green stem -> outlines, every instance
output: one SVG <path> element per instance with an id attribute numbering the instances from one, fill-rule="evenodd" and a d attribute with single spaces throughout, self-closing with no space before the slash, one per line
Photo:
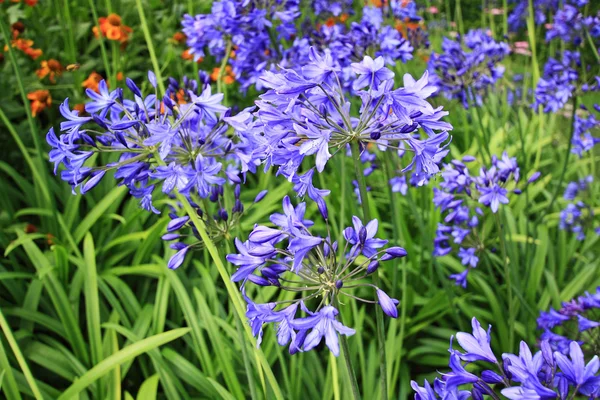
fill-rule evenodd
<path id="1" fill-rule="evenodd" d="M 141 24 L 142 30 L 144 34 L 145 40 L 147 44 L 148 50 L 156 77 L 158 82 L 158 86 L 161 92 L 164 93 L 165 89 L 161 71 L 157 59 L 156 54 L 144 12 L 142 2 L 141 0 L 136 0 L 136 5 L 138 12 Z"/>
<path id="2" fill-rule="evenodd" d="M 354 369 L 351 361 L 348 343 L 346 336 L 340 334 L 340 338 L 343 356 L 348 374 L 351 385 L 353 399 L 360 400 L 360 392 L 358 386 Z"/>
<path id="3" fill-rule="evenodd" d="M 397 193 L 392 192 L 389 182 L 392 177 L 393 177 L 394 165 L 393 161 L 395 152 L 389 151 L 385 151 L 386 162 L 384 163 L 389 192 L 391 209 L 394 216 L 393 221 L 393 230 L 394 238 L 399 239 L 401 236 L 400 208 L 398 202 Z M 403 355 L 402 348 L 404 339 L 407 308 L 407 271 L 408 265 L 402 265 L 401 288 L 401 306 L 400 321 L 400 332 L 397 346 L 400 349 L 397 363 L 401 366 L 402 356 Z M 396 295 L 398 259 L 394 259 L 394 270 L 392 284 L 392 298 Z"/>
<path id="4" fill-rule="evenodd" d="M 13 352 L 29 386 L 36 400 L 43 400 L 43 397 L 31 372 L 22 353 L 16 340 L 12 333 L 10 327 L 3 314 L 0 309 L 0 327 L 3 332 L 6 339 Z"/>
<path id="5" fill-rule="evenodd" d="M 509 327 L 509 347 L 508 351 L 512 353 L 512 349 L 514 341 L 514 336 L 515 320 L 512 287 L 512 281 L 510 267 L 508 263 L 505 236 L 503 228 L 500 219 L 499 211 L 494 214 L 501 246 L 501 255 L 503 260 L 504 272 L 507 288 L 508 313 L 509 315 L 508 323 Z"/>
<path id="6" fill-rule="evenodd" d="M 223 91 L 223 78 L 225 73 L 225 69 L 227 65 L 232 49 L 232 44 L 231 40 L 228 40 L 225 52 L 225 55 L 221 63 L 217 80 L 217 92 L 220 93 L 224 93 L 225 97 L 226 95 Z"/>
<path id="7" fill-rule="evenodd" d="M 575 124 L 574 123 L 574 119 L 577 108 L 577 96 L 574 96 L 572 102 L 572 107 L 573 107 L 570 120 L 571 126 L 570 134 L 568 138 L 568 144 L 567 151 L 563 165 L 559 181 L 556 187 L 550 202 L 544 213 L 538 218 L 538 222 L 550 212 L 557 198 L 566 174 L 567 169 L 572 147 L 573 137 Z M 536 230 L 537 228 L 537 222 L 536 224 Z"/>
<path id="8" fill-rule="evenodd" d="M 112 74 L 108 57 L 105 44 L 105 39 L 101 34 L 98 15 L 95 4 L 95 0 L 89 0 L 90 9 L 92 13 L 93 20 L 99 34 L 98 39 L 100 46 L 101 54 L 105 70 L 105 75 L 108 79 Z"/>
<path id="9" fill-rule="evenodd" d="M 376 318 L 378 345 L 379 355 L 381 382 L 381 399 L 388 400 L 387 387 L 387 366 L 385 344 L 385 329 L 383 319 L 383 313 L 380 307 L 376 307 Z M 355 167 L 355 173 L 358 184 L 362 207 L 363 211 L 364 223 L 368 223 L 371 219 L 368 194 L 366 188 L 366 184 L 363 171 L 360 162 L 360 152 L 359 143 L 355 141 L 351 145 L 353 162 Z M 375 286 L 380 286 L 379 271 L 372 274 L 373 282 Z"/>

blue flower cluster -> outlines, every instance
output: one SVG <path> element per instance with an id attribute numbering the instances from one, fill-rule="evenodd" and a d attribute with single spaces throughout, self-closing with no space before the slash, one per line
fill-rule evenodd
<path id="1" fill-rule="evenodd" d="M 351 14 L 354 10 L 352 5 L 353 1 L 351 0 L 313 0 L 312 5 L 315 15 L 320 16 L 324 16 L 331 15 L 335 17 L 339 17 L 343 14 Z"/>
<path id="2" fill-rule="evenodd" d="M 598 321 L 597 310 L 600 309 L 600 287 L 598 287 L 595 293 L 591 294 L 587 292 L 583 295 L 562 304 L 561 308 L 557 310 L 553 308 L 546 312 L 542 311 L 537 320 L 538 328 L 544 330 L 539 339 L 548 342 L 553 350 L 566 354 L 570 351 L 570 342 L 575 341 L 586 350 L 590 350 L 595 353 L 598 345 L 597 340 L 598 327 L 600 327 L 600 321 Z"/>
<path id="3" fill-rule="evenodd" d="M 283 213 L 272 214 L 270 218 L 273 227 L 256 225 L 245 243 L 236 238 L 237 253 L 228 255 L 227 260 L 238 267 L 231 279 L 236 282 L 242 281 L 242 290 L 247 303 L 247 315 L 254 334 L 261 344 L 264 324 L 275 323 L 277 327 L 277 342 L 283 346 L 289 345 L 290 354 L 313 349 L 323 340 L 334 355 L 339 355 L 338 334 L 349 336 L 354 334 L 354 330 L 345 326 L 338 320 L 340 296 L 370 303 L 378 303 L 387 315 L 394 318 L 398 316 L 397 305 L 398 301 L 389 297 L 384 291 L 366 281 L 369 275 L 376 271 L 382 262 L 408 255 L 402 247 L 392 247 L 382 249 L 389 241 L 377 238 L 378 220 L 372 220 L 365 225 L 359 218 L 353 216 L 353 226 L 345 229 L 343 233 L 344 242 L 341 246 L 328 235 L 324 237 L 311 233 L 313 222 L 305 218 L 306 204 L 302 203 L 294 207 L 291 202 L 287 195 L 283 201 Z M 260 286 L 274 286 L 282 290 L 301 294 L 300 298 L 262 304 L 254 303 L 246 294 L 247 282 Z M 356 293 L 362 289 L 375 292 L 378 301 L 365 300 Z M 313 312 L 307 307 L 314 303 L 316 308 Z M 306 316 L 297 317 L 300 312 Z"/>
<path id="4" fill-rule="evenodd" d="M 600 38 L 600 11 L 594 16 L 584 16 L 583 14 L 586 7 L 588 7 L 588 0 L 572 0 L 564 3 L 560 9 L 558 9 L 553 17 L 553 21 L 550 27 L 546 33 L 546 40 L 549 41 L 557 38 L 567 43 L 571 42 L 577 47 L 585 40 L 586 32 L 590 32 L 591 38 Z"/>
<path id="5" fill-rule="evenodd" d="M 297 178 L 303 160 L 308 156 L 315 156 L 315 168 L 321 173 L 332 156 L 330 149 L 343 150 L 348 144 L 357 143 L 364 148 L 371 143 L 384 149 L 388 147 L 394 149 L 404 148 L 414 156 L 405 170 L 412 170 L 422 182 L 429 176 L 440 171 L 437 165 L 448 152 L 447 147 L 451 125 L 440 120 L 447 114 L 441 107 L 434 109 L 426 99 L 437 89 L 429 84 L 427 72 L 417 81 L 408 74 L 404 76 L 404 87 L 394 89 L 394 73 L 386 67 L 382 57 L 373 59 L 367 55 L 362 61 L 351 65 L 353 73 L 352 87 L 361 103 L 358 114 L 351 104 L 352 98 L 346 95 L 339 78 L 341 68 L 328 52 L 321 54 L 311 47 L 310 62 L 299 71 L 285 69 L 275 72 L 266 72 L 262 79 L 269 89 L 256 103 L 258 110 L 255 114 L 262 127 L 267 167 L 278 166 L 278 173 L 293 181 Z M 417 135 L 420 128 L 428 135 L 423 140 Z"/>
<path id="6" fill-rule="evenodd" d="M 576 114 L 573 121 L 574 127 L 571 151 L 581 157 L 592 150 L 596 144 L 600 143 L 600 137 L 595 136 L 591 133 L 600 131 L 600 122 L 595 113 L 583 106 L 579 106 L 584 110 L 585 115 L 581 116 Z M 600 105 L 596 104 L 593 106 L 596 111 L 600 112 Z"/>
<path id="7" fill-rule="evenodd" d="M 544 107 L 543 111 L 547 113 L 550 112 L 554 113 L 562 109 L 573 95 L 577 87 L 577 83 L 579 76 L 576 68 L 581 66 L 580 54 L 578 52 L 564 51 L 561 62 L 551 57 L 547 62 L 544 68 L 544 74 L 539 80 L 535 92 L 535 101 L 533 107 L 537 109 L 540 105 Z"/>
<path id="8" fill-rule="evenodd" d="M 246 122 L 253 119 L 247 109 L 234 116 L 221 104 L 222 94 L 212 94 L 210 86 L 187 79 L 181 85 L 173 79 L 169 79 L 169 86 L 161 100 L 156 93 L 144 95 L 134 82 L 127 78 L 126 84 L 134 100 L 125 99 L 122 88 L 110 92 L 104 80 L 99 85 L 99 93 L 87 90 L 90 101 L 85 105 L 88 116 L 80 116 L 77 111 L 70 110 L 68 99 L 59 108 L 66 121 L 61 123 L 61 133 L 58 137 L 52 128 L 47 135 L 47 141 L 52 148 L 49 155 L 57 174 L 60 163 L 65 167 L 61 172 L 61 178 L 83 194 L 98 184 L 108 171 L 113 170 L 120 185 L 125 185 L 133 196 L 140 199 L 141 208 L 157 213 L 161 212 L 153 205 L 152 196 L 157 184 L 167 196 L 179 192 L 189 198 L 210 199 L 215 203 L 222 196 L 224 184 L 241 184 L 248 172 L 254 172 L 261 161 L 254 138 L 247 136 Z M 100 154 L 108 155 L 110 163 L 93 167 L 95 157 Z M 150 71 L 148 80 L 155 89 L 157 85 L 155 75 Z M 244 210 L 240 203 L 234 212 Z"/>
<path id="9" fill-rule="evenodd" d="M 197 59 L 208 54 L 220 62 L 226 58 L 231 66 L 236 78 L 240 83 L 243 90 L 255 85 L 260 89 L 259 77 L 263 71 L 273 68 L 280 62 L 283 49 L 281 42 L 289 40 L 296 35 L 296 20 L 299 15 L 299 0 L 279 0 L 267 3 L 253 0 L 222 0 L 213 3 L 211 13 L 192 16 L 186 14 L 182 22 L 183 30 L 187 37 L 187 44 L 190 48 L 190 53 Z"/>
<path id="10" fill-rule="evenodd" d="M 527 19 L 529 16 L 529 0 L 515 0 L 516 4 L 512 10 L 508 17 L 508 24 L 511 31 L 516 32 L 525 27 Z M 559 0 L 532 0 L 534 15 L 534 22 L 538 25 L 544 25 L 547 21 L 547 15 L 549 11 L 553 12 L 558 9 L 559 4 Z"/>
<path id="11" fill-rule="evenodd" d="M 553 351 L 549 342 L 545 340 L 540 343 L 541 350 L 533 354 L 525 342 L 521 342 L 519 354 L 504 353 L 499 361 L 490 346 L 491 326 L 485 331 L 474 317 L 472 323 L 473 333 L 458 332 L 455 338 L 465 353 L 453 349 L 451 338 L 449 367 L 452 370 L 435 379 L 433 386 L 426 380 L 422 388 L 413 380 L 410 385 L 416 393 L 415 400 L 457 399 L 465 400 L 469 398 L 483 400 L 485 395 L 499 400 L 499 393 L 510 400 L 525 400 L 572 399 L 579 395 L 596 398 L 600 395 L 600 378 L 597 374 L 600 367 L 600 359 L 595 355 L 586 365 L 583 352 L 579 344 L 575 341 L 568 342 L 568 353 Z M 472 372 L 473 368 L 466 369 L 467 365 L 478 362 L 485 363 L 486 367 L 490 364 L 492 369 L 484 369 L 480 372 Z"/>
<path id="12" fill-rule="evenodd" d="M 384 24 L 382 9 L 368 6 L 363 9 L 361 20 L 352 23 L 349 28 L 343 23 L 322 24 L 315 27 L 308 20 L 302 30 L 305 35 L 296 37 L 290 49 L 286 50 L 281 66 L 293 69 L 298 65 L 304 65 L 312 61 L 310 48 L 314 47 L 318 52 L 327 52 L 334 62 L 340 69 L 338 78 L 346 89 L 351 89 L 353 74 L 352 63 L 360 61 L 368 54 L 383 58 L 386 64 L 393 65 L 398 61 L 406 62 L 412 58 L 413 47 L 394 27 Z"/>
<path id="13" fill-rule="evenodd" d="M 509 204 L 508 192 L 519 194 L 523 191 L 517 187 L 520 177 L 520 171 L 515 158 L 504 152 L 501 158 L 493 157 L 491 168 L 482 167 L 478 176 L 471 176 L 467 164 L 473 162 L 474 158 L 470 156 L 463 157 L 462 161 L 454 160 L 445 166 L 441 174 L 443 181 L 439 184 L 440 188 L 434 188 L 434 205 L 442 212 L 443 222 L 438 224 L 434 241 L 433 256 L 443 256 L 451 253 L 458 246 L 458 255 L 463 265 L 467 267 L 462 273 L 450 275 L 451 279 L 455 280 L 457 285 L 466 287 L 469 270 L 478 266 L 481 253 L 487 248 L 485 239 L 479 229 L 480 218 L 484 215 L 483 210 L 477 205 L 481 204 L 491 209 L 492 213 L 497 213 L 501 204 Z M 531 183 L 540 176 L 536 173 L 527 182 Z"/>
<path id="14" fill-rule="evenodd" d="M 589 187 L 593 180 L 593 176 L 590 175 L 576 182 L 570 182 L 564 192 L 564 199 L 570 202 L 560 213 L 559 228 L 576 234 L 577 240 L 581 241 L 585 239 L 586 233 L 592 226 L 594 222 L 594 215 L 593 208 L 583 200 L 590 196 Z M 600 234 L 600 226 L 595 228 L 596 234 Z"/>
<path id="15" fill-rule="evenodd" d="M 459 37 L 455 40 L 447 38 L 443 39 L 441 54 L 432 54 L 428 67 L 432 75 L 432 83 L 440 88 L 440 92 L 449 99 L 458 99 L 465 108 L 480 104 L 482 95 L 498 81 L 504 75 L 504 67 L 499 64 L 510 52 L 508 44 L 504 42 L 497 42 L 486 32 L 482 30 L 470 30 L 463 38 Z"/>

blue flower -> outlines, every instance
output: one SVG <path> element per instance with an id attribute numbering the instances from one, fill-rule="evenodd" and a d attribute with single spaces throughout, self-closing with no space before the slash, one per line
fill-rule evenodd
<path id="1" fill-rule="evenodd" d="M 356 331 L 341 324 L 336 317 L 340 312 L 332 306 L 325 306 L 318 312 L 311 316 L 304 318 L 295 319 L 291 321 L 291 325 L 296 329 L 305 331 L 310 330 L 304 341 L 303 350 L 308 351 L 316 347 L 325 338 L 326 345 L 335 356 L 339 356 L 339 347 L 338 334 L 348 336 L 353 335 Z"/>
<path id="2" fill-rule="evenodd" d="M 574 385 L 576 385 L 580 392 L 585 395 L 589 395 L 597 390 L 600 386 L 600 377 L 595 376 L 600 367 L 600 363 L 598 356 L 594 356 L 586 365 L 584 360 L 584 356 L 580 346 L 577 342 L 574 341 L 569 344 L 570 353 L 569 351 L 570 359 L 558 351 L 554 353 L 555 360 L 558 366 L 566 378 Z"/>
<path id="3" fill-rule="evenodd" d="M 384 67 L 385 63 L 383 57 L 377 57 L 374 61 L 370 56 L 366 56 L 361 63 L 351 63 L 352 70 L 360 76 L 353 82 L 353 90 L 359 90 L 372 85 L 375 91 L 381 82 L 394 78 L 394 73 L 389 69 Z"/>
<path id="4" fill-rule="evenodd" d="M 500 204 L 508 204 L 509 200 L 507 196 L 508 191 L 496 184 L 495 184 L 490 187 L 481 187 L 480 190 L 482 194 L 480 198 L 479 197 L 479 202 L 485 205 L 490 207 L 493 213 L 497 213 Z"/>
<path id="5" fill-rule="evenodd" d="M 462 354 L 459 353 L 460 358 L 470 362 L 479 360 L 494 363 L 498 362 L 490 346 L 490 338 L 491 324 L 489 327 L 487 332 L 482 328 L 479 322 L 476 318 L 472 319 L 473 334 L 469 334 L 464 332 L 460 332 L 456 334 L 456 338 L 460 346 L 464 349 L 466 353 Z"/>
<path id="6" fill-rule="evenodd" d="M 349 227 L 344 230 L 344 237 L 353 247 L 350 253 L 353 254 L 357 254 L 360 252 L 367 257 L 373 257 L 377 252 L 377 250 L 387 244 L 387 240 L 377 239 L 374 237 L 377 233 L 378 227 L 378 220 L 372 220 L 365 226 L 363 226 L 362 221 L 354 215 L 352 219 L 354 227 L 352 228 Z"/>
<path id="7" fill-rule="evenodd" d="M 194 169 L 188 173 L 188 184 L 182 188 L 181 192 L 189 195 L 192 189 L 196 189 L 199 196 L 203 198 L 207 197 L 209 193 L 209 185 L 222 185 L 227 181 L 223 178 L 216 175 L 221 169 L 222 165 L 212 159 L 206 159 L 200 154 L 195 158 Z"/>

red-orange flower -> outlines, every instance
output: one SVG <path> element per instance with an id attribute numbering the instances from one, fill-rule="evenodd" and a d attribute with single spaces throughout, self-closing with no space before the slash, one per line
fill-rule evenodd
<path id="1" fill-rule="evenodd" d="M 132 30 L 130 27 L 123 24 L 120 16 L 116 14 L 112 13 L 106 17 L 100 17 L 98 22 L 99 22 L 100 31 L 103 36 L 110 40 L 118 41 L 122 44 L 125 44 L 128 40 Z M 99 37 L 98 27 L 94 26 L 92 29 L 95 36 Z"/>
<path id="2" fill-rule="evenodd" d="M 59 61 L 52 59 L 48 59 L 50 60 L 45 60 L 41 62 L 41 68 L 36 71 L 37 76 L 41 79 L 43 79 L 48 76 L 51 83 L 55 83 L 55 77 L 62 75 L 63 68 Z"/>
<path id="3" fill-rule="evenodd" d="M 103 77 L 97 73 L 96 72 L 92 72 L 88 77 L 82 84 L 83 88 L 89 89 L 95 92 L 99 92 L 98 87 L 99 83 L 103 80 Z"/>
<path id="4" fill-rule="evenodd" d="M 38 0 L 24 0 L 24 3 L 31 7 L 35 6 L 38 2 Z M 11 0 L 12 3 L 20 3 L 20 0 Z M 4 1 L 5 0 L 0 0 L 0 3 L 3 3 Z"/>
<path id="5" fill-rule="evenodd" d="M 175 32 L 171 39 L 171 41 L 175 44 L 182 44 L 186 42 L 187 37 L 184 33 L 180 32 Z"/>
<path id="6" fill-rule="evenodd" d="M 193 61 L 194 59 L 194 55 L 190 53 L 190 49 L 185 49 L 181 54 L 181 58 L 184 60 Z M 203 58 L 201 57 L 200 56 L 196 62 L 199 64 L 203 62 Z"/>
<path id="7" fill-rule="evenodd" d="M 73 105 L 73 110 L 76 111 L 74 110 L 78 111 L 79 114 L 77 115 L 82 116 L 85 112 L 85 104 L 81 103 L 80 103 Z"/>
<path id="8" fill-rule="evenodd" d="M 231 84 L 236 81 L 235 80 L 235 75 L 232 69 L 229 65 L 225 67 L 225 72 L 223 75 L 223 82 L 226 84 Z M 218 67 L 213 69 L 213 71 L 210 76 L 211 79 L 216 82 L 219 78 L 220 74 L 220 67 L 219 69 Z"/>
<path id="9" fill-rule="evenodd" d="M 28 93 L 27 97 L 31 102 L 31 106 L 32 116 L 36 117 L 38 113 L 42 111 L 48 107 L 52 105 L 52 99 L 48 90 L 37 90 L 32 92 Z"/>
<path id="10" fill-rule="evenodd" d="M 15 37 L 15 39 L 11 41 L 11 46 L 23 52 L 27 55 L 34 60 L 41 56 L 44 52 L 40 49 L 36 49 L 32 47 L 34 43 L 31 39 L 18 38 L 18 31 L 13 31 L 13 34 Z M 5 46 L 5 51 L 8 51 L 8 46 Z M 15 32 L 17 32 L 16 37 Z"/>

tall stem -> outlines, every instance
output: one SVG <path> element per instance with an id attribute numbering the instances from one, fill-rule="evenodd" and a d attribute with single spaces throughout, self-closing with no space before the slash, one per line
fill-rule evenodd
<path id="1" fill-rule="evenodd" d="M 508 263 L 506 245 L 504 231 L 500 219 L 499 210 L 495 215 L 495 219 L 500 239 L 501 249 L 501 253 L 503 261 L 505 280 L 506 278 L 507 292 L 508 310 L 509 318 L 508 322 L 509 326 L 509 347 L 508 351 L 512 353 L 512 349 L 514 341 L 514 330 L 515 320 L 512 287 L 512 281 L 510 267 Z"/>
<path id="2" fill-rule="evenodd" d="M 360 400 L 360 393 L 353 366 L 350 357 L 348 342 L 346 336 L 340 334 L 340 338 L 343 356 L 348 374 L 352 389 L 353 399 Z"/>
<path id="3" fill-rule="evenodd" d="M 536 229 L 537 225 L 542 218 L 550 212 L 552 208 L 560 190 L 565 177 L 568 164 L 570 157 L 572 147 L 573 137 L 575 127 L 574 120 L 577 108 L 577 98 L 578 97 L 574 96 L 572 102 L 572 111 L 570 120 L 571 126 L 570 134 L 568 138 L 568 144 L 567 151 L 561 173 L 559 181 L 556 187 L 550 202 L 543 214 L 541 214 L 538 218 L 536 222 Z"/>
<path id="4" fill-rule="evenodd" d="M 383 318 L 383 313 L 380 307 L 376 307 L 376 320 L 378 344 L 380 366 L 381 384 L 381 399 L 388 400 L 387 387 L 387 366 L 385 344 L 385 330 Z M 360 152 L 359 143 L 355 141 L 351 145 L 353 162 L 355 169 L 355 173 L 358 184 L 363 212 L 364 222 L 367 223 L 371 220 L 369 202 L 363 170 L 360 163 Z M 378 271 L 371 275 L 375 286 L 380 286 L 380 281 Z"/>
<path id="5" fill-rule="evenodd" d="M 354 369 L 352 364 L 347 338 L 343 335 L 339 335 L 340 337 L 341 344 L 343 356 L 348 374 L 351 385 L 353 398 L 355 400 L 360 400 L 360 393 Z M 340 322 L 343 324 L 342 314 L 340 312 L 339 316 Z"/>

